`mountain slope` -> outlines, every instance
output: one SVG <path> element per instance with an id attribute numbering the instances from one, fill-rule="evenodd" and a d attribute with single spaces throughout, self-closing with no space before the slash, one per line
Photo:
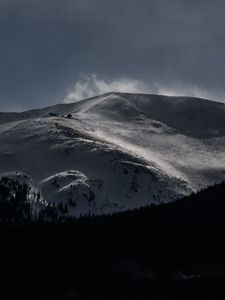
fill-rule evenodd
<path id="1" fill-rule="evenodd" d="M 223 299 L 224 295 L 225 259 L 224 261 L 225 242 L 224 238 L 225 228 L 224 210 L 225 182 L 192 195 L 165 205 L 148 207 L 106 216 L 84 217 L 65 224 L 48 224 L 28 222 L 20 225 L 0 224 L 1 240 L 2 245 L 1 252 L 2 261 L 1 266 L 1 289 L 0 293 L 3 299 L 69 299 L 73 298 L 84 299 L 200 299 Z"/>
<path id="2" fill-rule="evenodd" d="M 98 214 L 138 207 L 153 203 L 168 202 L 187 194 L 195 190 L 223 179 L 225 171 L 225 104 L 199 99 L 183 97 L 171 97 L 151 95 L 110 93 L 71 104 L 62 104 L 47 108 L 20 113 L 0 113 L 0 172 L 20 171 L 29 175 L 37 184 L 41 190 L 43 198 L 48 201 L 57 203 L 61 201 L 69 206 L 69 215 L 78 215 L 91 212 Z"/>

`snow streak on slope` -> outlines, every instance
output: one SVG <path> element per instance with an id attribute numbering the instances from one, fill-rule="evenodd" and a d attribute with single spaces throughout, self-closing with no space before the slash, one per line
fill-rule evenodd
<path id="1" fill-rule="evenodd" d="M 102 102 L 98 102 L 94 105 L 84 114 L 82 110 L 78 113 L 83 121 L 91 126 L 95 125 L 96 135 L 109 142 L 113 142 L 142 156 L 148 161 L 153 161 L 157 163 L 159 167 L 171 175 L 181 178 L 189 183 L 194 190 L 222 179 L 225 166 L 225 158 L 224 154 L 225 142 L 225 105 L 220 103 L 200 99 L 169 97 L 146 95 L 112 94 L 108 97 Z"/>
<path id="2" fill-rule="evenodd" d="M 110 93 L 75 103 L 59 105 L 39 110 L 35 110 L 18 114 L 0 114 L 0 172 L 19 171 L 29 174 L 41 189 L 44 199 L 57 205 L 61 202 L 67 205 L 69 215 L 78 215 L 89 212 L 98 214 L 142 206 L 152 203 L 157 203 L 171 201 L 192 191 L 221 180 L 225 174 L 225 105 L 206 100 L 183 97 L 171 97 L 148 95 Z"/>

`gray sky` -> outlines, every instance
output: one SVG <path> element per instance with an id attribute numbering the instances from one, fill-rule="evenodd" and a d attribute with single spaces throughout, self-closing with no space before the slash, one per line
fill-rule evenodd
<path id="1" fill-rule="evenodd" d="M 65 101 L 74 101 L 81 98 L 113 89 L 118 91 L 159 93 L 181 95 L 190 95 L 210 98 L 221 101 L 225 100 L 225 0 L 219 0 L 70 0 L 0 0 L 0 111 L 21 110 L 49 105 Z"/>

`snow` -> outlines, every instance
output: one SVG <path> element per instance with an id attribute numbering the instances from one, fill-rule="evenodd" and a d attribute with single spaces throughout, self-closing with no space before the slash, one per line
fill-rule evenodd
<path id="1" fill-rule="evenodd" d="M 110 93 L 100 96 L 74 103 L 57 105 L 52 107 L 20 113 L 0 113 L 0 172 L 3 173 L 15 170 L 29 175 L 35 185 L 40 189 L 45 200 L 57 204 L 61 202 L 69 206 L 69 215 L 77 215 L 89 213 L 102 214 L 142 206 L 153 203 L 168 202 L 208 185 L 222 180 L 225 176 L 225 105 L 220 103 L 201 99 L 182 97 L 171 97 L 151 95 Z M 66 114 L 71 114 L 73 118 L 66 118 Z"/>
<path id="2" fill-rule="evenodd" d="M 79 171 L 70 170 L 65 172 L 59 173 L 49 177 L 43 180 L 40 184 L 42 192 L 45 198 L 52 204 L 54 203 L 56 207 L 61 202 L 65 205 L 69 206 L 69 216 L 78 215 L 78 213 L 83 214 L 89 213 L 91 209 L 95 207 L 95 197 L 87 177 Z"/>

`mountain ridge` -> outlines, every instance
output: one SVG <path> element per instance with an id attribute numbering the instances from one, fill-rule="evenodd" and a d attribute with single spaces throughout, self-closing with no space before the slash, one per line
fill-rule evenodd
<path id="1" fill-rule="evenodd" d="M 20 116 L 18 115 L 28 114 L 41 111 L 53 109 L 54 111 L 54 108 L 59 108 L 65 106 L 72 106 L 82 102 L 87 101 L 93 100 L 100 97 L 108 95 L 126 95 L 130 96 L 134 95 L 139 96 L 146 96 L 157 97 L 162 98 L 160 97 L 171 99 L 181 99 L 198 101 L 202 101 L 206 103 L 211 103 L 211 102 L 215 103 L 219 105 L 225 106 L 225 103 L 221 101 L 216 100 L 212 100 L 205 98 L 200 97 L 182 96 L 172 96 L 156 94 L 138 93 L 119 92 L 115 92 L 111 91 L 113 92 L 108 92 L 94 96 L 88 98 L 75 101 L 58 103 L 56 104 L 50 105 L 46 107 L 42 108 L 37 108 L 25 110 L 23 110 L 19 112 L 12 111 L 6 112 L 0 111 L 0 116 L 5 114 L 6 115 L 13 115 Z"/>
<path id="2" fill-rule="evenodd" d="M 225 160 L 224 156 L 225 146 L 225 104 L 202 99 L 187 97 L 174 97 L 154 95 L 121 93 L 105 93 L 105 94 L 69 104 L 60 104 L 46 108 L 13 114 L 0 113 L 0 174 L 15 171 L 25 173 L 33 179 L 41 189 L 43 183 L 48 178 L 59 178 L 66 177 L 69 182 L 69 188 L 63 183 L 59 190 L 49 180 L 44 197 L 46 201 L 72 203 L 76 203 L 76 209 L 71 207 L 72 214 L 111 212 L 144 206 L 153 203 L 159 203 L 172 201 L 196 190 L 222 180 L 225 176 Z M 86 178 L 82 184 L 78 184 L 70 179 L 69 171 L 79 174 L 82 178 Z M 87 198 L 79 197 L 78 186 L 87 192 Z M 101 188 L 93 183 L 102 181 Z M 87 200 L 94 195 L 95 203 Z M 50 195 L 55 195 L 54 201 Z"/>

